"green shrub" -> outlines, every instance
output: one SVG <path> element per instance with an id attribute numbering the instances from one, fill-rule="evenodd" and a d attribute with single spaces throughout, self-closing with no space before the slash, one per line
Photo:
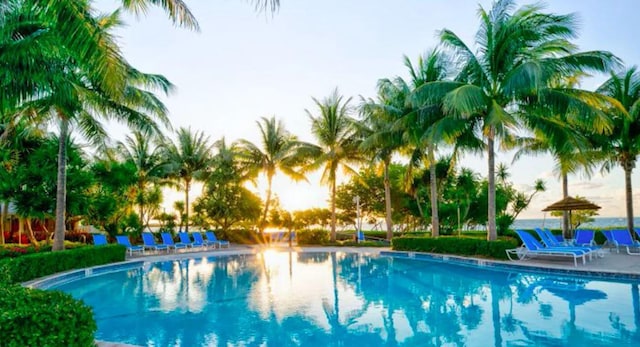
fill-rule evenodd
<path id="1" fill-rule="evenodd" d="M 426 237 L 402 237 L 392 239 L 392 249 L 402 251 L 413 251 L 439 253 L 468 256 L 478 256 L 499 259 L 508 259 L 505 250 L 514 248 L 518 246 L 517 242 L 511 238 L 502 238 L 496 241 L 487 241 L 482 239 L 463 237 L 465 238 L 451 237 L 425 238 Z"/>
<path id="2" fill-rule="evenodd" d="M 305 230 L 297 232 L 297 241 L 298 245 L 321 245 L 327 243 L 329 240 L 329 232 L 325 230 L 321 229 L 314 229 L 312 230 Z"/>
<path id="3" fill-rule="evenodd" d="M 0 283 L 19 283 L 60 272 L 68 270 L 124 261 L 126 250 L 124 246 L 114 244 L 110 245 L 96 247 L 92 246 L 72 249 L 55 252 L 46 252 L 29 254 L 15 258 L 0 259 Z"/>
<path id="4" fill-rule="evenodd" d="M 62 292 L 37 290 L 26 288 L 16 285 L 0 285 L 0 345 L 9 347 L 36 346 L 94 346 L 94 334 L 97 328 L 91 309 L 83 303 Z"/>

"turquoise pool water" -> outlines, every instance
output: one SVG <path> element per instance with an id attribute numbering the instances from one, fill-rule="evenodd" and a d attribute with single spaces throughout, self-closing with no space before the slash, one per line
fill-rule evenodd
<path id="1" fill-rule="evenodd" d="M 190 259 L 146 264 L 139 268 L 88 277 L 53 287 L 71 294 L 93 307 L 98 325 L 97 339 L 145 346 L 503 346 L 640 346 L 640 294 L 637 283 L 626 283 L 517 272 L 507 272 L 435 262 L 352 253 L 295 253 L 268 251 L 254 255 Z"/>

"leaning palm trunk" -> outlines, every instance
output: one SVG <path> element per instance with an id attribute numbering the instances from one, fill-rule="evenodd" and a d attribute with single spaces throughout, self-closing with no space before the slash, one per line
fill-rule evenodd
<path id="1" fill-rule="evenodd" d="M 570 224 L 569 215 L 568 211 L 563 211 L 563 217 L 562 230 L 563 236 L 566 240 L 571 238 L 570 231 Z M 562 185 L 563 199 L 568 197 L 569 196 L 568 191 L 568 176 L 566 172 L 562 172 Z"/>
<path id="2" fill-rule="evenodd" d="M 630 161 L 624 163 L 623 167 L 625 175 L 625 189 L 626 205 L 627 223 L 627 227 L 631 234 L 634 235 L 634 221 L 633 206 L 632 183 L 631 179 L 634 163 Z"/>
<path id="3" fill-rule="evenodd" d="M 334 177 L 331 183 L 331 212 L 330 241 L 335 243 L 336 239 L 336 186 L 336 182 L 335 177 Z"/>
<path id="4" fill-rule="evenodd" d="M 54 235 L 54 242 L 52 248 L 53 251 L 64 250 L 66 207 L 66 143 L 68 135 L 69 121 L 64 115 L 61 115 L 61 122 L 59 138 L 58 160 L 57 175 L 56 207 L 55 216 L 56 221 Z"/>
<path id="5" fill-rule="evenodd" d="M 36 238 L 35 237 L 32 226 L 31 219 L 30 217 L 26 217 L 25 219 L 24 217 L 24 222 L 27 228 L 27 236 L 29 240 L 34 246 L 38 246 L 38 242 Z"/>
<path id="6" fill-rule="evenodd" d="M 439 223 L 438 200 L 437 180 L 436 169 L 436 165 L 434 155 L 434 150 L 432 145 L 429 146 L 430 176 L 430 184 L 431 206 L 431 213 L 432 237 L 439 237 Z"/>
<path id="7" fill-rule="evenodd" d="M 387 240 L 391 240 L 393 236 L 393 226 L 391 206 L 391 197 L 389 175 L 389 160 L 384 160 L 384 178 L 385 200 L 385 211 L 386 213 L 385 218 L 387 230 Z"/>
<path id="8" fill-rule="evenodd" d="M 487 240 L 492 241 L 497 240 L 496 220 L 496 216 L 495 193 L 496 189 L 495 182 L 495 160 L 494 143 L 495 129 L 491 126 L 489 130 L 487 145 L 488 157 L 488 211 Z"/>

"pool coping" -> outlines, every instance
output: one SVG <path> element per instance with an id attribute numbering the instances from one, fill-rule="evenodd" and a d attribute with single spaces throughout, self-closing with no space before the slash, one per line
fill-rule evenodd
<path id="1" fill-rule="evenodd" d="M 398 251 L 391 250 L 379 252 L 381 256 L 440 262 L 468 266 L 472 266 L 487 269 L 505 271 L 526 271 L 540 274 L 561 275 L 568 275 L 601 280 L 628 281 L 640 281 L 640 273 L 631 273 L 623 271 L 613 270 L 602 270 L 584 269 L 577 267 L 570 268 L 562 266 L 556 266 L 537 262 L 527 263 L 524 261 L 501 261 L 501 260 L 466 257 L 455 255 L 408 251 Z"/>

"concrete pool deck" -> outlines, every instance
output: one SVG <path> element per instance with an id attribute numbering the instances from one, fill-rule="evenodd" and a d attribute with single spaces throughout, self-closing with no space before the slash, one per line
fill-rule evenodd
<path id="1" fill-rule="evenodd" d="M 255 246 L 233 245 L 229 248 L 172 253 L 168 254 L 163 252 L 159 253 L 128 257 L 127 262 L 147 261 L 152 262 L 178 259 L 249 254 L 255 254 L 266 250 L 304 252 L 360 252 L 370 254 L 382 254 L 386 256 L 395 256 L 413 258 L 420 260 L 434 260 L 475 266 L 480 265 L 504 271 L 542 271 L 563 274 L 572 274 L 601 277 L 605 280 L 630 280 L 635 281 L 640 280 L 640 255 L 628 255 L 624 250 L 620 252 L 605 250 L 602 258 L 595 257 L 584 265 L 574 266 L 572 259 L 562 258 L 540 258 L 512 261 L 505 261 L 453 256 L 440 254 L 397 251 L 393 251 L 387 247 L 302 247 L 296 246 L 289 248 L 287 244 L 277 244 L 275 245 Z M 97 341 L 97 347 L 140 347 L 127 344 Z"/>

